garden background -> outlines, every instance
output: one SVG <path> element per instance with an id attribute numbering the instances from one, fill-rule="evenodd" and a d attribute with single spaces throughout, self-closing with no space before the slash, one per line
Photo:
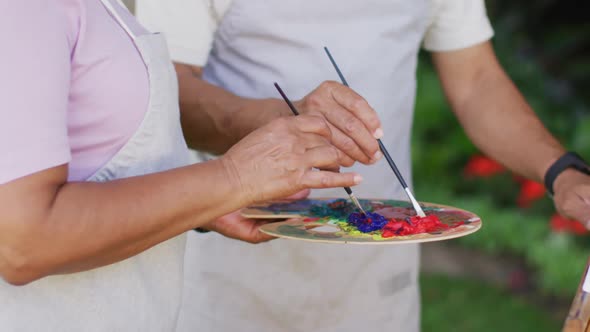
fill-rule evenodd
<path id="1" fill-rule="evenodd" d="M 421 200 L 449 204 L 476 212 L 484 220 L 484 228 L 474 235 L 458 240 L 423 246 L 422 265 L 423 331 L 559 331 L 564 320 L 590 253 L 590 239 L 581 224 L 558 216 L 542 185 L 519 178 L 477 151 L 467 138 L 449 109 L 427 54 L 422 54 L 418 74 L 419 87 L 413 133 L 414 180 L 416 194 Z M 487 0 L 488 12 L 495 30 L 494 44 L 499 60 L 548 128 L 568 148 L 590 160 L 590 94 L 586 93 L 590 87 L 590 2 L 581 0 Z M 123 1 L 133 9 L 133 0 Z"/>
<path id="2" fill-rule="evenodd" d="M 427 54 L 423 54 L 418 73 L 419 88 L 413 134 L 414 178 L 417 196 L 422 200 L 445 203 L 474 211 L 482 217 L 485 226 L 476 234 L 440 245 L 424 246 L 423 267 L 424 331 L 559 331 L 575 293 L 590 252 L 590 239 L 582 224 L 560 217 L 556 212 L 542 185 L 519 178 L 477 151 L 467 138 L 447 105 Z M 587 92 L 590 87 L 590 6 L 589 1 L 562 1 L 487 0 L 488 10 L 496 34 L 493 42 L 500 61 L 549 130 L 568 148 L 590 160 L 590 96 Z"/>

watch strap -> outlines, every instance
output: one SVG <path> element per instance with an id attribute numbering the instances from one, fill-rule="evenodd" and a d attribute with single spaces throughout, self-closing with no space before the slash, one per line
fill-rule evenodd
<path id="1" fill-rule="evenodd" d="M 586 174 L 590 175 L 590 167 L 577 153 L 573 152 L 567 152 L 553 163 L 549 168 L 546 173 L 544 179 L 545 186 L 550 195 L 553 196 L 554 194 L 553 185 L 556 178 L 565 170 L 569 168 L 573 168 L 577 170 Z"/>

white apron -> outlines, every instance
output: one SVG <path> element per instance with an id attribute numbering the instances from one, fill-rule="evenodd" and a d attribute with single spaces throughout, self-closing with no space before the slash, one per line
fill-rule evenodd
<path id="1" fill-rule="evenodd" d="M 187 250 L 186 269 L 186 296 L 179 324 L 180 331 L 315 331 L 397 331 L 410 332 L 419 330 L 419 294 L 417 281 L 419 257 L 418 245 L 392 246 L 354 246 L 317 244 L 286 240 L 279 240 L 255 246 L 226 239 L 216 234 L 190 234 Z M 301 98 L 324 80 L 339 80 L 322 47 L 328 46 L 352 87 L 367 99 L 379 113 L 385 133 L 383 141 L 406 179 L 410 180 L 410 138 L 416 85 L 415 78 L 418 51 L 429 21 L 430 0 L 330 0 L 296 1 L 234 0 L 220 24 L 204 75 L 206 80 L 242 96 L 257 98 L 280 98 L 272 84 L 276 80 L 293 100 Z M 364 176 L 364 184 L 353 189 L 358 197 L 407 199 L 387 163 L 383 160 L 376 165 L 353 167 Z M 347 196 L 342 188 L 316 192 L 315 196 Z"/>
<path id="2" fill-rule="evenodd" d="M 76 332 L 83 331 L 111 332 L 148 331 L 166 332 L 175 330 L 182 296 L 183 282 L 183 261 L 186 237 L 182 235 L 154 247 L 136 256 L 115 264 L 80 273 L 47 277 L 23 287 L 14 287 L 0 280 L 0 331 L 17 331 L 35 332 L 42 331 Z M 87 181 L 103 181 L 152 173 L 186 165 L 189 160 L 188 151 L 181 132 L 177 94 L 177 80 L 167 52 L 166 40 L 160 35 L 135 36 L 119 17 L 117 11 L 126 10 L 117 1 L 101 0 L 112 16 L 125 30 L 133 40 L 145 63 L 148 72 L 150 88 L 149 107 L 138 130 L 116 156 Z"/>

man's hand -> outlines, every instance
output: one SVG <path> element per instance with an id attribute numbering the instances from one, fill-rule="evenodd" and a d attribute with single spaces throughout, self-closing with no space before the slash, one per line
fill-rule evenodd
<path id="1" fill-rule="evenodd" d="M 559 175 L 554 182 L 554 202 L 559 213 L 567 217 L 580 221 L 590 230 L 590 176 L 584 174 L 572 169 L 568 169 Z"/>
<path id="2" fill-rule="evenodd" d="M 349 88 L 339 83 L 331 81 L 326 81 L 294 105 L 302 114 L 319 115 L 326 119 L 332 132 L 332 141 L 334 145 L 344 152 L 351 158 L 365 164 L 371 164 L 379 160 L 382 156 L 376 139 L 381 138 L 383 133 L 378 115 L 365 99 Z"/>
<path id="3" fill-rule="evenodd" d="M 258 99 L 244 98 L 202 80 L 201 76 L 202 68 L 179 63 L 175 64 L 179 83 L 181 120 L 186 141 L 191 148 L 216 154 L 223 154 L 239 141 L 257 129 L 280 117 L 293 116 L 284 101 L 279 98 Z M 346 153 L 352 159 L 368 165 L 375 162 L 382 156 L 375 138 L 381 138 L 383 134 L 380 121 L 376 113 L 363 98 L 351 89 L 336 82 L 326 81 L 294 105 L 302 114 L 319 115 L 327 121 L 333 134 L 333 141 L 335 146 Z"/>
<path id="4" fill-rule="evenodd" d="M 262 225 L 275 221 L 273 220 L 257 220 L 249 219 L 242 217 L 239 210 L 230 214 L 221 217 L 215 220 L 204 227 L 203 228 L 219 233 L 224 236 L 233 239 L 239 240 L 253 244 L 266 242 L 275 238 L 259 231 L 259 229 Z"/>

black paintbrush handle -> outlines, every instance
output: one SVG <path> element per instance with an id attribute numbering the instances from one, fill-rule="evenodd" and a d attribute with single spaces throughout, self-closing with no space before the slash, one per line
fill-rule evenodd
<path id="1" fill-rule="evenodd" d="M 404 189 L 408 188 L 408 187 L 401 173 L 397 167 L 395 163 L 389 154 L 387 150 L 380 139 L 376 140 L 378 141 L 379 147 L 388 163 L 398 179 Z"/>
<path id="2" fill-rule="evenodd" d="M 284 100 L 288 105 L 290 109 L 295 116 L 298 116 L 299 114 L 299 113 L 291 101 L 286 95 L 280 86 L 275 81 L 274 85 Z"/>
<path id="3" fill-rule="evenodd" d="M 324 47 L 324 49 L 331 62 L 337 73 L 343 85 L 347 86 L 348 87 L 349 86 L 347 81 L 336 63 L 330 52 L 327 47 Z"/>

